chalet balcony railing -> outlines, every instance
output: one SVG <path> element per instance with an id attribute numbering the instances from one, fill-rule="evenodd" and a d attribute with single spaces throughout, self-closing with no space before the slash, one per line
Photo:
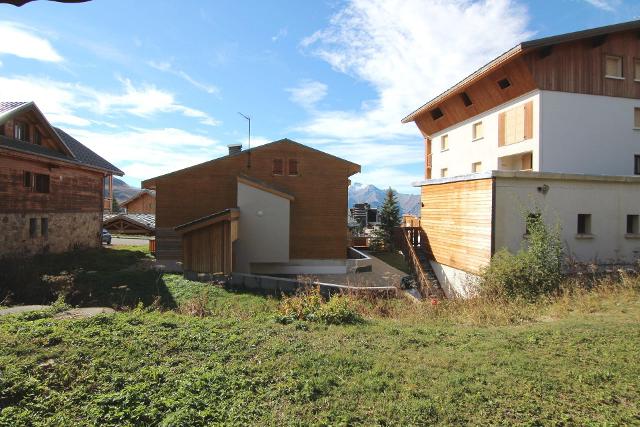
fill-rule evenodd
<path id="1" fill-rule="evenodd" d="M 398 227 L 394 229 L 394 243 L 396 247 L 401 250 L 407 263 L 414 274 L 418 283 L 421 294 L 425 296 L 430 295 L 439 295 L 441 292 L 430 278 L 425 267 L 425 263 L 429 260 L 419 258 L 418 251 L 421 251 L 424 256 L 428 256 L 430 251 L 426 235 L 421 227 Z"/>

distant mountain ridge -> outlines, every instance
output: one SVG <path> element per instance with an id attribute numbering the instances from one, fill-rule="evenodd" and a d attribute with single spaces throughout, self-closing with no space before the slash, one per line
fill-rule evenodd
<path id="1" fill-rule="evenodd" d="M 114 177 L 113 180 L 113 188 L 114 198 L 120 203 L 124 202 L 138 193 L 141 189 L 133 187 L 129 185 L 124 181 L 118 178 Z"/>
<path id="2" fill-rule="evenodd" d="M 356 203 L 369 203 L 374 208 L 380 207 L 383 203 L 386 196 L 386 190 L 379 189 L 373 185 L 368 185 L 360 183 L 353 183 L 348 190 L 348 206 L 351 207 Z M 400 208 L 401 214 L 407 213 L 419 216 L 420 212 L 420 195 L 397 193 L 398 203 Z"/>

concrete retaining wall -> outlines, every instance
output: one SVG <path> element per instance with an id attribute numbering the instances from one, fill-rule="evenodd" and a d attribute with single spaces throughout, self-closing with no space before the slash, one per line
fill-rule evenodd
<path id="1" fill-rule="evenodd" d="M 347 272 L 350 273 L 365 272 L 372 271 L 372 261 L 370 257 L 364 253 L 352 247 L 348 247 L 348 253 L 349 257 L 346 261 Z"/>

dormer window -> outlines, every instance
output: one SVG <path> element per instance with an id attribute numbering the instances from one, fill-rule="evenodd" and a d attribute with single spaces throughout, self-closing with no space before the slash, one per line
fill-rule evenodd
<path id="1" fill-rule="evenodd" d="M 607 55 L 605 58 L 605 77 L 608 78 L 619 79 L 623 79 L 623 59 L 621 56 L 611 55 Z"/>
<path id="2" fill-rule="evenodd" d="M 28 131 L 28 126 L 26 123 L 17 121 L 14 124 L 14 137 L 15 139 L 23 141 L 28 142 L 29 138 Z"/>
<path id="3" fill-rule="evenodd" d="M 511 85 L 510 81 L 506 78 L 499 80 L 497 83 L 501 90 L 502 89 L 506 89 L 511 86 Z"/>
<path id="4" fill-rule="evenodd" d="M 41 145 L 42 143 L 42 136 L 39 130 L 36 128 L 35 130 L 34 128 L 33 143 L 37 145 Z"/>
<path id="5" fill-rule="evenodd" d="M 444 116 L 444 115 L 441 109 L 439 107 L 430 111 L 431 116 L 433 120 L 437 120 Z"/>

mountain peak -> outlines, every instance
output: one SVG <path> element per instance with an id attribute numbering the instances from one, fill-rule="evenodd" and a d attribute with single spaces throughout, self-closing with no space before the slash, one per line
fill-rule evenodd
<path id="1" fill-rule="evenodd" d="M 371 207 L 376 208 L 382 205 L 386 196 L 386 189 L 382 190 L 375 186 L 370 184 L 357 183 L 353 183 L 349 186 L 348 193 L 348 203 L 350 207 L 357 203 L 368 203 Z M 401 212 L 415 215 L 419 215 L 420 211 L 420 195 L 397 193 L 398 202 Z"/>

